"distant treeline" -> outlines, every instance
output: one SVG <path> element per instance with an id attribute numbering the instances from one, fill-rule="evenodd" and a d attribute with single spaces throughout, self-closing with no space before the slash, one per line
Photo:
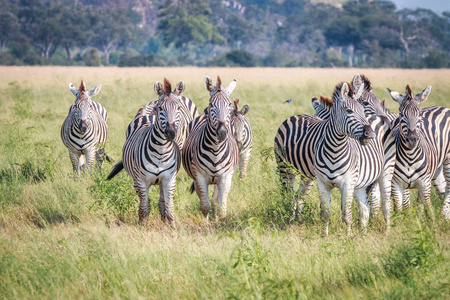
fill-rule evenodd
<path id="1" fill-rule="evenodd" d="M 0 65 L 70 65 L 167 66 L 190 65 L 204 66 L 347 67 L 450 68 L 450 11 L 440 15 L 426 9 L 398 10 L 392 2 L 381 0 L 351 0 L 340 6 L 335 6 L 301 0 L 127 0 L 0 0 Z"/>

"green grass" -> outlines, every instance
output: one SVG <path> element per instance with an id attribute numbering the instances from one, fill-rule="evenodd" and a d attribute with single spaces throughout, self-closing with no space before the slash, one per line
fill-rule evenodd
<path id="1" fill-rule="evenodd" d="M 392 231 L 386 237 L 382 216 L 372 222 L 366 235 L 359 232 L 358 213 L 354 204 L 353 236 L 346 237 L 339 206 L 339 192 L 333 191 L 330 237 L 322 238 L 318 195 L 315 187 L 307 197 L 302 223 L 292 217 L 290 196 L 282 193 L 271 148 L 277 127 L 292 114 L 313 113 L 310 98 L 321 94 L 329 96 L 337 82 L 351 79 L 356 72 L 364 73 L 371 79 L 375 92 L 382 98 L 387 98 L 386 85 L 402 93 L 408 82 L 416 93 L 429 85 L 433 86 L 432 94 L 424 105 L 446 105 L 450 91 L 448 70 L 393 70 L 311 69 L 133 68 L 0 67 L 0 274 L 0 299 L 143 298 L 164 299 L 273 299 L 343 299 L 446 299 L 450 293 L 450 267 L 449 224 L 438 213 L 440 202 L 434 193 L 432 198 L 437 217 L 434 225 L 417 210 L 416 200 L 408 211 L 394 214 Z M 203 86 L 204 75 L 220 75 L 225 84 L 237 77 L 238 84 L 232 96 L 251 107 L 248 117 L 253 129 L 254 145 L 246 182 L 234 177 L 228 203 L 227 221 L 205 223 L 201 215 L 197 196 L 188 193 L 191 181 L 182 169 L 179 174 L 174 198 L 176 213 L 176 230 L 161 222 L 157 205 L 158 187 L 151 188 L 152 209 L 147 227 L 138 225 L 137 200 L 130 177 L 124 172 L 107 182 L 106 177 L 114 163 L 108 163 L 81 176 L 74 175 L 67 151 L 60 139 L 60 127 L 74 98 L 68 89 L 69 81 L 77 85 L 82 78 L 90 88 L 102 82 L 102 90 L 94 99 L 104 105 L 108 112 L 109 139 L 105 150 L 116 162 L 120 160 L 126 127 L 140 105 L 155 99 L 153 83 L 166 77 L 174 84 L 183 78 L 186 84 L 185 95 L 193 100 L 201 110 L 206 106 L 209 97 Z M 388 98 L 387 105 L 396 111 L 396 104 Z M 282 103 L 289 98 L 293 99 L 292 106 Z"/>

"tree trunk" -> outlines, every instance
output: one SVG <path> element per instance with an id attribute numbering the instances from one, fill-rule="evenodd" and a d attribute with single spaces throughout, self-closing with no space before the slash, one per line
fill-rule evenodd
<path id="1" fill-rule="evenodd" d="M 71 50 L 69 46 L 69 44 L 68 46 L 66 43 L 65 48 L 67 55 L 67 59 L 68 61 L 72 60 L 72 55 Z"/>

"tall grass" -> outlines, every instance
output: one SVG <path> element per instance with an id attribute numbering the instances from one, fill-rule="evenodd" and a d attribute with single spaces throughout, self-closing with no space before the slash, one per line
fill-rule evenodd
<path id="1" fill-rule="evenodd" d="M 446 298 L 450 293 L 448 279 L 450 275 L 449 224 L 438 215 L 434 224 L 423 216 L 414 201 L 410 210 L 393 214 L 394 225 L 389 235 L 385 236 L 382 216 L 373 221 L 366 235 L 359 233 L 358 217 L 354 218 L 354 236 L 346 238 L 339 206 L 339 192 L 333 192 L 330 237 L 322 238 L 318 196 L 315 188 L 307 197 L 301 222 L 292 216 L 292 195 L 282 192 L 273 157 L 273 139 L 278 126 L 290 115 L 313 112 L 309 99 L 320 94 L 328 96 L 338 82 L 351 79 L 356 72 L 367 74 L 380 98 L 388 97 L 385 85 L 402 93 L 408 82 L 416 93 L 431 84 L 434 89 L 426 105 L 446 105 L 450 91 L 448 70 L 265 69 L 137 68 L 0 67 L 0 271 L 0 298 L 148 298 L 189 299 L 234 298 L 240 299 L 293 298 L 374 298 Z M 253 130 L 254 145 L 246 182 L 234 177 L 229 198 L 227 221 L 205 223 L 201 215 L 197 196 L 187 192 L 192 180 L 180 169 L 175 194 L 176 230 L 161 223 L 157 206 L 159 192 L 156 186 L 150 190 L 152 209 L 147 227 L 138 225 L 137 207 L 138 203 L 130 177 L 124 172 L 109 181 L 104 181 L 114 163 L 120 160 L 127 124 L 141 105 L 155 99 L 153 83 L 166 77 L 174 84 L 182 79 L 186 84 L 185 96 L 191 98 L 201 110 L 207 105 L 208 95 L 203 86 L 204 75 L 220 75 L 224 84 L 237 77 L 238 84 L 232 96 L 252 106 L 248 117 Z M 105 150 L 115 161 L 78 176 L 73 173 L 67 151 L 60 139 L 60 127 L 74 98 L 67 88 L 69 81 L 77 85 L 82 78 L 90 88 L 102 82 L 102 89 L 96 98 L 108 111 L 109 139 Z M 440 199 L 433 193 L 433 204 L 437 211 L 440 206 Z M 396 112 L 396 104 L 388 99 L 387 105 Z M 282 104 L 288 98 L 292 99 L 292 105 Z"/>

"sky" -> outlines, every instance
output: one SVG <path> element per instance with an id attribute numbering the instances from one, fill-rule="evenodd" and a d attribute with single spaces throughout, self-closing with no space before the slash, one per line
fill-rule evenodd
<path id="1" fill-rule="evenodd" d="M 450 11 L 450 0 L 391 0 L 391 3 L 392 2 L 396 5 L 397 9 L 409 8 L 411 9 L 422 8 L 426 8 L 431 10 L 437 13 L 441 13 L 444 11 Z"/>

